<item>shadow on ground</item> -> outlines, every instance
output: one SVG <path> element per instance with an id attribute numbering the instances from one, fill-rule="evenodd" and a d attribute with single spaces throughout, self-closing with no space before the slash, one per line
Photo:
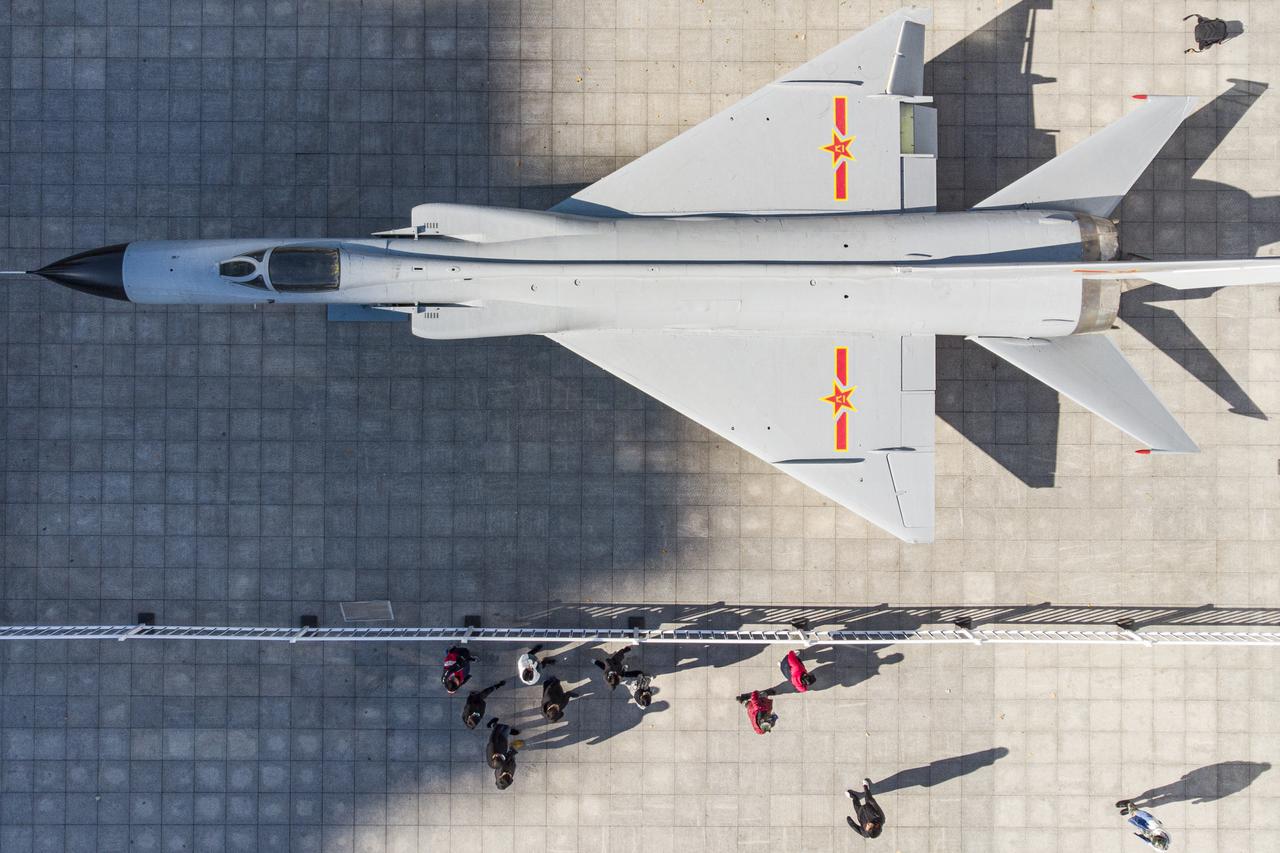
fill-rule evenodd
<path id="1" fill-rule="evenodd" d="M 934 96 L 939 112 L 938 209 L 964 210 L 1059 154 L 1055 130 L 1036 127 L 1034 87 L 1054 80 L 1034 72 L 1037 15 L 1053 8 L 1053 0 L 1022 0 L 926 64 L 926 92 Z M 1186 256 L 1250 256 L 1279 236 L 1280 196 L 1255 197 L 1237 187 L 1194 177 L 1267 88 L 1264 82 L 1230 79 L 1231 88 L 1199 109 L 1181 125 L 1126 198 L 1120 210 L 1122 244 L 1132 254 L 1170 259 Z M 957 336 L 938 337 L 936 414 L 1029 487 L 1040 488 L 1055 485 L 1060 404 L 1058 394 L 986 350 Z M 1248 393 L 1175 312 L 1151 303 L 1210 297 L 1214 291 L 1175 292 L 1163 287 L 1144 286 L 1123 295 L 1120 317 L 1224 400 L 1232 413 L 1255 418 L 1265 417 Z M 1171 228 L 1181 233 L 1164 248 L 1157 235 Z"/>
<path id="2" fill-rule="evenodd" d="M 1265 762 L 1228 761 L 1200 767 L 1185 774 L 1178 780 L 1165 785 L 1150 789 L 1130 799 L 1142 808 L 1155 808 L 1176 803 L 1189 801 L 1193 804 L 1202 804 L 1216 801 L 1244 790 L 1266 771 L 1271 768 L 1271 763 Z"/>
<path id="3" fill-rule="evenodd" d="M 632 618 L 643 619 L 645 627 L 694 627 L 719 630 L 737 630 L 747 628 L 784 628 L 801 619 L 815 629 L 874 630 L 914 630 L 927 626 L 948 626 L 965 620 L 973 626 L 1113 626 L 1189 628 L 1280 627 L 1280 608 L 1218 607 L 1210 603 L 1194 606 L 1106 606 L 1035 604 L 1009 605 L 900 606 L 884 604 L 857 606 L 731 605 L 721 602 L 705 605 L 618 603 L 606 605 L 565 603 L 524 615 L 518 621 L 519 627 L 625 627 Z M 719 655 L 717 646 L 707 646 L 704 665 L 721 666 L 730 661 Z"/>
<path id="4" fill-rule="evenodd" d="M 879 781 L 873 780 L 871 788 L 873 794 L 878 794 L 916 787 L 932 787 L 992 765 L 1009 754 L 1009 750 L 1003 746 L 988 749 L 948 758 L 933 761 L 928 764 L 900 771 Z"/>

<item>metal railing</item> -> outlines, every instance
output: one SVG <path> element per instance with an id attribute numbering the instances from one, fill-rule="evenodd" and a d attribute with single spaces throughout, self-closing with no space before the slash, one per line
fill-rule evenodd
<path id="1" fill-rule="evenodd" d="M 1073 629 L 1065 628 L 987 629 L 956 627 L 903 630 L 799 630 L 794 628 L 721 630 L 695 628 L 497 628 L 475 627 L 286 627 L 158 625 L 129 625 L 0 626 L 0 640 L 198 640 L 300 642 L 409 642 L 546 644 L 623 642 L 634 644 L 712 644 L 804 646 L 827 645 L 950 644 L 1042 644 L 1180 646 L 1280 646 L 1280 631 L 1185 631 Z"/>

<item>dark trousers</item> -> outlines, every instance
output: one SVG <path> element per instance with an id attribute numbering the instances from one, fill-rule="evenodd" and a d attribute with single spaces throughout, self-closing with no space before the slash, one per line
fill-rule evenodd
<path id="1" fill-rule="evenodd" d="M 869 791 L 864 791 L 861 795 L 863 800 L 859 801 L 859 792 L 854 791 L 855 831 L 864 836 L 863 825 L 870 823 L 881 827 L 886 819 L 883 811 Z"/>

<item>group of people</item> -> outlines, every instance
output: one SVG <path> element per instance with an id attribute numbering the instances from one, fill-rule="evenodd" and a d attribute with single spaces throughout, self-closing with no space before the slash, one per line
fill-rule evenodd
<path id="1" fill-rule="evenodd" d="M 517 662 L 517 674 L 522 685 L 533 686 L 542 683 L 541 715 L 550 723 L 563 719 L 566 706 L 579 695 L 571 690 L 566 691 L 560 679 L 554 676 L 544 677 L 544 669 L 556 663 L 555 658 L 539 658 L 542 647 L 536 646 L 521 654 Z M 496 788 L 503 791 L 513 783 L 516 767 L 516 755 L 524 742 L 517 738 L 520 730 L 502 722 L 495 715 L 484 725 L 489 731 L 484 750 L 486 764 L 494 770 Z M 605 683 L 612 691 L 624 683 L 638 707 L 648 708 L 652 700 L 652 676 L 638 669 L 625 669 L 624 658 L 632 649 L 627 646 L 602 659 L 592 661 L 603 673 Z M 872 795 L 870 778 L 864 780 L 861 793 L 851 789 L 846 792 L 853 803 L 854 815 L 845 817 L 848 824 L 857 835 L 871 839 L 882 834 L 886 814 Z M 1134 835 L 1157 850 L 1168 850 L 1171 838 L 1157 817 L 1129 800 L 1121 800 L 1115 804 L 1136 830 Z M 778 689 L 770 688 L 740 694 L 736 700 L 745 707 L 750 725 L 757 734 L 769 734 L 779 720 L 772 701 Z M 441 682 L 451 696 L 471 680 L 470 666 L 476 659 L 469 649 L 454 645 L 445 654 Z M 818 679 L 807 668 L 797 652 L 793 649 L 779 662 L 783 677 L 798 694 L 808 692 Z M 485 715 L 487 697 L 507 683 L 504 679 L 485 688 L 468 692 L 462 711 L 463 725 L 472 730 L 478 728 Z"/>
<path id="2" fill-rule="evenodd" d="M 778 715 L 774 712 L 772 697 L 777 695 L 777 689 L 772 688 L 764 690 L 756 690 L 736 696 L 737 701 L 746 707 L 748 719 L 754 731 L 758 734 L 767 734 L 772 730 L 778 719 Z M 783 659 L 780 664 L 784 677 L 798 693 L 805 693 L 816 681 L 815 676 L 807 670 L 796 651 L 792 650 Z"/>
<path id="3" fill-rule="evenodd" d="M 517 661 L 517 676 L 523 685 L 532 686 L 542 683 L 541 713 L 546 720 L 553 723 L 563 719 L 569 701 L 580 696 L 575 691 L 565 689 L 560 679 L 554 676 L 544 677 L 544 668 L 555 664 L 555 659 L 539 657 L 543 647 L 535 646 L 522 654 Z M 484 750 L 486 764 L 494 770 L 496 787 L 502 791 L 514 782 L 517 752 L 525 744 L 516 737 L 521 732 L 494 716 L 484 725 L 490 731 Z M 625 683 L 633 699 L 640 708 L 647 708 L 653 699 L 652 676 L 637 669 L 624 669 L 623 660 L 632 647 L 628 646 L 603 659 L 593 661 L 604 673 L 605 684 L 612 690 Z M 441 682 L 450 695 L 457 693 L 471 678 L 471 665 L 477 658 L 465 646 L 452 646 L 445 653 Z M 467 695 L 462 712 L 463 723 L 468 729 L 476 730 L 484 718 L 487 698 L 507 682 L 503 679 L 483 689 L 470 691 Z"/>
<path id="4" fill-rule="evenodd" d="M 871 779 L 865 779 L 861 795 L 851 789 L 846 793 L 853 802 L 855 815 L 846 817 L 848 825 L 859 835 L 868 838 L 876 838 L 882 833 L 885 821 L 885 814 L 871 793 Z M 774 710 L 773 697 L 777 695 L 776 687 L 742 694 L 736 697 L 738 702 L 745 706 L 749 723 L 757 734 L 767 734 L 772 731 L 778 720 L 778 715 Z M 796 650 L 790 650 L 780 663 L 780 668 L 785 679 L 797 693 L 806 693 L 816 682 L 816 676 L 807 669 Z"/>

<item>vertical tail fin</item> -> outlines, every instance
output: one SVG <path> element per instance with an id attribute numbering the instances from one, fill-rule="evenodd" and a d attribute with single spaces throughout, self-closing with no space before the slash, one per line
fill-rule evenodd
<path id="1" fill-rule="evenodd" d="M 1076 211 L 1107 218 L 1185 118 L 1194 110 L 1196 98 L 1136 95 L 1144 104 L 1067 151 L 979 203 L 975 208 L 1006 208 L 1021 207 Z"/>

